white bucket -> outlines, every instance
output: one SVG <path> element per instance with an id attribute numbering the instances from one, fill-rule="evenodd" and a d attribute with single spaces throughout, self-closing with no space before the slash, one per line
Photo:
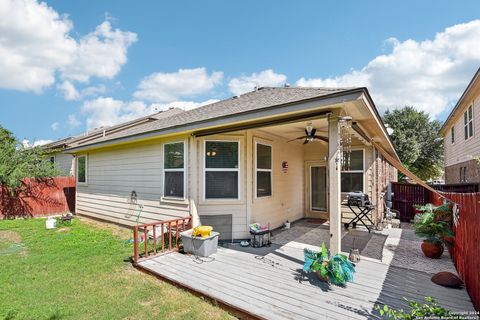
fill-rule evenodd
<path id="1" fill-rule="evenodd" d="M 51 217 L 48 217 L 46 221 L 46 227 L 47 229 L 51 229 L 56 228 L 56 222 L 57 222 L 55 218 Z"/>

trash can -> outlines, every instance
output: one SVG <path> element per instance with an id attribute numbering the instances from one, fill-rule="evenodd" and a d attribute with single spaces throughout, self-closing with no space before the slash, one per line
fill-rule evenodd
<path id="1" fill-rule="evenodd" d="M 203 257 L 207 257 L 217 252 L 218 242 L 219 233 L 214 231 L 211 232 L 210 236 L 202 237 L 192 235 L 193 230 L 191 229 L 180 233 L 184 249 L 184 252 L 193 254 L 199 256 Z"/>

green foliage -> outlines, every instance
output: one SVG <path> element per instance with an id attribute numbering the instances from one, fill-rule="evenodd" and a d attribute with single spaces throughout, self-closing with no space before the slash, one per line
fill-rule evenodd
<path id="1" fill-rule="evenodd" d="M 415 217 L 413 226 L 416 234 L 424 238 L 428 241 L 434 243 L 444 243 L 444 237 L 453 237 L 453 232 L 449 223 L 444 221 L 439 221 L 436 217 L 433 207 L 429 209 L 420 214 L 417 214 Z"/>
<path id="2" fill-rule="evenodd" d="M 386 112 L 383 119 L 394 131 L 391 137 L 394 146 L 404 166 L 425 181 L 431 179 L 436 178 L 441 175 L 443 166 L 443 139 L 438 138 L 438 132 L 441 126 L 440 122 L 436 120 L 430 120 L 429 115 L 423 112 L 417 110 L 413 107 L 406 106 L 404 108 Z"/>
<path id="3" fill-rule="evenodd" d="M 17 141 L 11 132 L 0 126 L 0 185 L 6 188 L 12 193 L 18 193 L 22 191 L 22 179 L 27 178 L 43 179 L 58 175 L 59 172 L 54 165 L 49 160 L 48 154 L 41 147 L 25 147 Z"/>
<path id="4" fill-rule="evenodd" d="M 410 320 L 431 318 L 458 319 L 463 319 L 463 317 L 454 314 L 450 311 L 438 305 L 438 303 L 431 297 L 425 297 L 425 303 L 423 304 L 410 299 L 403 298 L 411 309 L 409 312 L 402 310 L 404 309 L 397 310 L 392 308 L 387 305 L 375 305 L 374 309 L 378 311 L 383 319 L 404 320 Z"/>
<path id="5" fill-rule="evenodd" d="M 303 270 L 307 272 L 319 272 L 323 278 L 328 279 L 328 281 L 336 285 L 345 286 L 347 282 L 353 280 L 353 273 L 355 272 L 355 268 L 345 255 L 340 254 L 336 254 L 331 258 L 330 253 L 326 248 L 325 243 L 322 243 L 322 248 L 320 252 L 312 251 L 308 249 L 304 249 L 304 255 L 305 261 Z"/>

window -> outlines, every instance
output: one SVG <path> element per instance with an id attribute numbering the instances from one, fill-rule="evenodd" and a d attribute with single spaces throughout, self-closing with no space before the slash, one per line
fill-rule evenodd
<path id="1" fill-rule="evenodd" d="M 363 150 L 352 150 L 349 154 L 345 153 L 344 156 L 344 162 L 342 167 L 341 178 L 341 192 L 348 192 L 359 191 L 364 192 L 364 159 Z"/>
<path id="2" fill-rule="evenodd" d="M 205 184 L 205 199 L 239 199 L 239 141 L 205 141 L 205 174 L 204 178 Z"/>
<path id="3" fill-rule="evenodd" d="M 473 136 L 473 107 L 472 104 L 464 114 L 464 134 L 465 140 Z"/>
<path id="4" fill-rule="evenodd" d="M 451 143 L 453 144 L 455 141 L 455 130 L 454 126 L 452 126 L 451 131 Z"/>
<path id="5" fill-rule="evenodd" d="M 180 198 L 184 198 L 185 178 L 185 151 L 184 142 L 177 142 L 171 143 L 164 144 L 164 196 L 167 197 Z"/>
<path id="6" fill-rule="evenodd" d="M 56 161 L 54 160 L 56 160 L 54 155 L 50 157 L 50 161 L 53 165 Z"/>
<path id="7" fill-rule="evenodd" d="M 467 182 L 467 175 L 466 173 L 467 167 L 460 167 L 460 181 L 461 183 L 466 182 Z"/>
<path id="8" fill-rule="evenodd" d="M 256 143 L 256 197 L 267 197 L 272 195 L 272 146 L 264 144 Z"/>
<path id="9" fill-rule="evenodd" d="M 87 182 L 87 156 L 80 156 L 78 157 L 77 158 L 77 183 L 84 184 L 88 183 Z"/>

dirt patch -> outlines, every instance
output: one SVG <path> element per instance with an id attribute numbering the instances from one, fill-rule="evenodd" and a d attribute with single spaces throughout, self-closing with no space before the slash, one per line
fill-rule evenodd
<path id="1" fill-rule="evenodd" d="M 5 242 L 21 243 L 21 237 L 19 233 L 12 231 L 6 230 L 2 230 L 4 231 L 0 231 L 0 241 Z"/>
<path id="2" fill-rule="evenodd" d="M 71 228 L 69 227 L 63 227 L 58 229 L 57 228 L 57 232 L 64 233 L 70 232 Z"/>
<path id="3" fill-rule="evenodd" d="M 110 231 L 112 234 L 122 239 L 127 240 L 131 238 L 132 236 L 132 232 L 129 228 L 120 226 L 114 224 L 93 219 L 87 217 L 82 216 L 77 218 L 84 223 L 85 223 L 99 229 L 106 230 Z"/>

